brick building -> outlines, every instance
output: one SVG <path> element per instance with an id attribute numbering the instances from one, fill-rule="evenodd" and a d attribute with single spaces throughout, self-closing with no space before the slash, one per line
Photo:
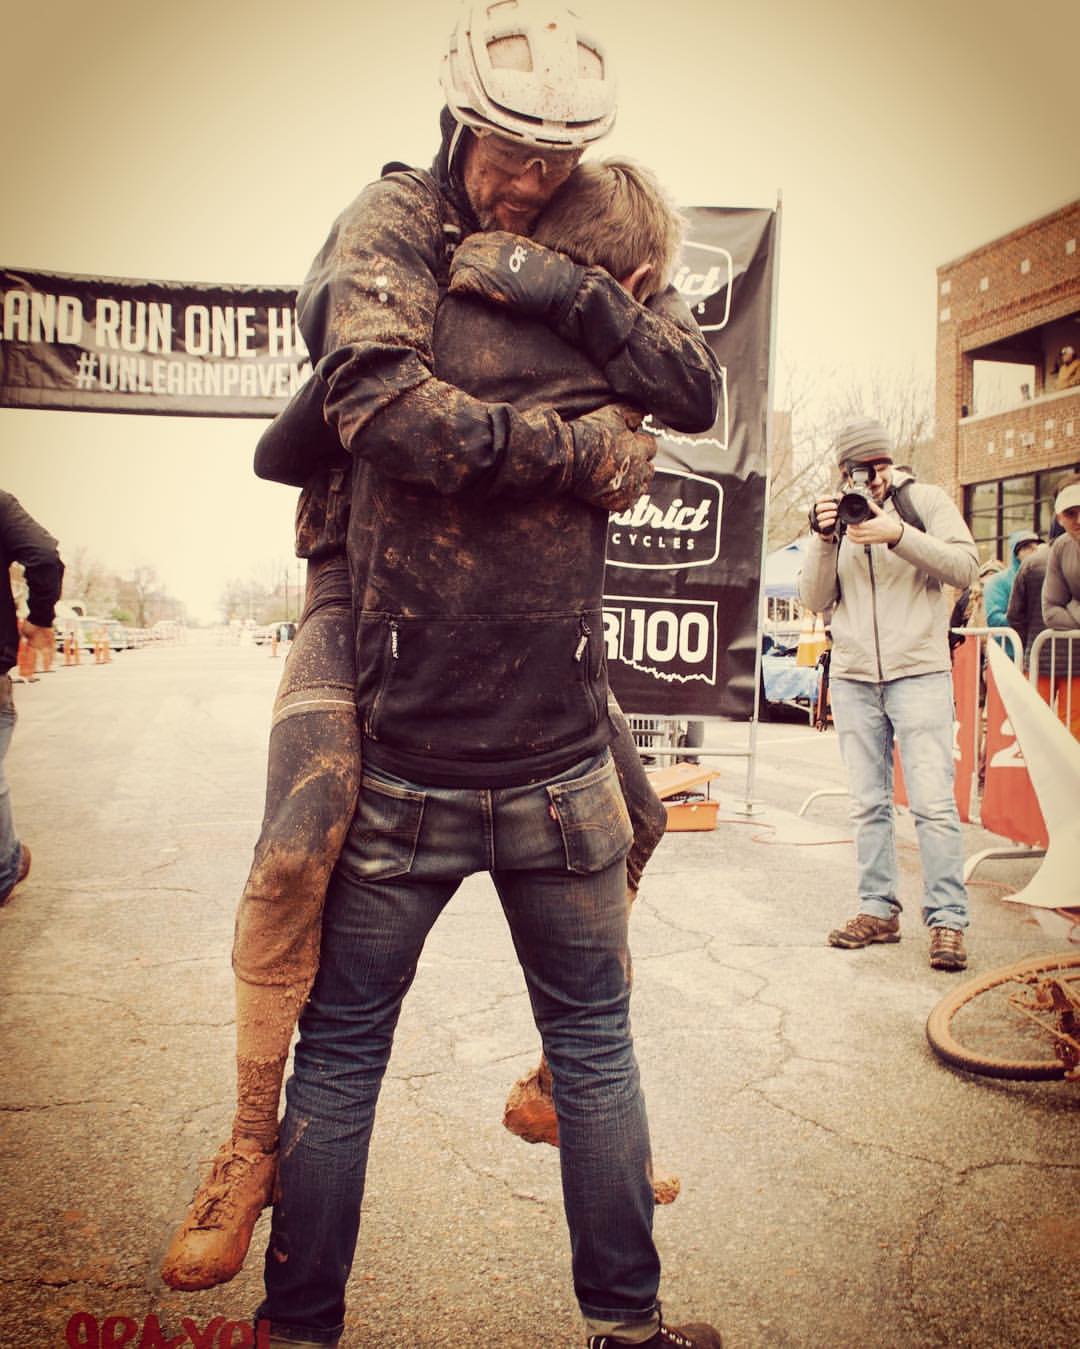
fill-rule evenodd
<path id="1" fill-rule="evenodd" d="M 1080 201 L 1076 201 L 938 268 L 938 329 L 936 371 L 937 480 L 960 502 L 983 557 L 1004 556 L 1004 542 L 1014 529 L 1032 528 L 1045 538 L 1050 528 L 1055 485 L 1068 471 L 1080 470 L 1080 385 L 1059 388 L 1058 369 L 1062 348 L 1080 349 Z"/>

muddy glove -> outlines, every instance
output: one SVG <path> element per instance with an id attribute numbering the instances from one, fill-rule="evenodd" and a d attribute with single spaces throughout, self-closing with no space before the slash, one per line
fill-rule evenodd
<path id="1" fill-rule="evenodd" d="M 653 476 L 653 460 L 656 450 L 656 438 L 638 430 L 643 415 L 628 405 L 611 404 L 570 423 L 574 434 L 575 456 L 572 493 L 580 499 L 605 511 L 617 512 L 629 508 L 647 488 Z"/>
<path id="2" fill-rule="evenodd" d="M 450 266 L 450 293 L 474 295 L 491 303 L 505 305 L 524 315 L 536 318 L 557 326 L 571 307 L 587 270 L 563 255 L 520 236 L 502 231 L 472 234 L 458 246 Z"/>

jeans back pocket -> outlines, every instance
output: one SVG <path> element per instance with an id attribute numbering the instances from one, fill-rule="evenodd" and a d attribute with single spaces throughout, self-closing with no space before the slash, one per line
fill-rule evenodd
<path id="1" fill-rule="evenodd" d="M 625 802 L 619 784 L 613 760 L 608 754 L 601 765 L 577 779 L 549 784 L 547 792 L 562 834 L 568 868 L 575 873 L 590 874 L 604 870 L 626 855 L 633 839 L 633 832 Z"/>

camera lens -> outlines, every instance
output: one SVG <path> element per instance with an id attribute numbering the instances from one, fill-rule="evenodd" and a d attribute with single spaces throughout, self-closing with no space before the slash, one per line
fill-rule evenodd
<path id="1" fill-rule="evenodd" d="M 838 503 L 837 512 L 837 520 L 845 526 L 861 524 L 870 519 L 873 514 L 868 497 L 864 492 L 857 490 L 848 490 L 842 494 Z"/>

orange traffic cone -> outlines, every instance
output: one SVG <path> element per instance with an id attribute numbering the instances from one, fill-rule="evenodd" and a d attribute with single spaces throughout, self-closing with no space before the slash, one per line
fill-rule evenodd
<path id="1" fill-rule="evenodd" d="M 36 652 L 25 637 L 20 637 L 17 655 L 17 666 L 19 674 L 27 682 L 35 680 L 36 660 Z"/>

